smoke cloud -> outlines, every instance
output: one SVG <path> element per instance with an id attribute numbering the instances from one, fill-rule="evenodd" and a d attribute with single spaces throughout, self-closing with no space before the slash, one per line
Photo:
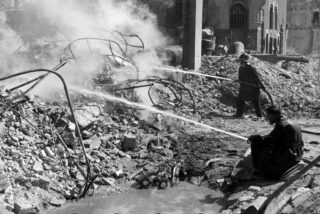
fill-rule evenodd
<path id="1" fill-rule="evenodd" d="M 2 59 L 8 59 L 0 65 L 1 73 L 5 71 L 14 72 L 41 67 L 50 69 L 57 65 L 62 57 L 67 58 L 76 57 L 76 60 L 71 61 L 59 71 L 67 81 L 73 84 L 81 85 L 85 86 L 92 77 L 94 73 L 101 71 L 102 64 L 106 63 L 104 56 L 111 54 L 108 42 L 93 40 L 85 40 L 74 42 L 71 49 L 64 49 L 70 42 L 80 38 L 100 38 L 117 41 L 121 44 L 122 37 L 117 34 L 113 34 L 115 30 L 126 35 L 137 34 L 143 42 L 144 48 L 148 50 L 167 44 L 168 38 L 158 29 L 157 22 L 157 17 L 152 13 L 146 5 L 142 4 L 135 0 L 25 0 L 22 9 L 26 11 L 24 18 L 20 19 L 20 23 L 13 23 L 13 25 L 21 25 L 23 27 L 23 32 L 15 32 L 7 25 L 7 21 L 4 12 L 0 17 L 0 41 L 1 55 Z M 161 63 L 155 54 L 151 51 L 136 55 L 139 49 L 132 47 L 128 49 L 128 55 L 134 59 L 134 64 L 138 67 L 140 79 L 151 75 L 149 67 L 157 65 Z M 37 87 L 34 93 L 44 95 L 51 89 L 56 91 L 57 83 L 57 78 L 48 78 Z M 10 64 L 10 54 L 14 53 L 20 46 L 20 50 L 25 50 L 28 56 L 16 58 L 15 62 Z M 135 68 L 129 68 L 133 70 L 130 74 L 120 75 L 123 80 L 127 78 L 136 78 Z M 129 38 L 128 41 L 131 45 L 141 46 L 140 40 L 133 38 Z M 112 51 L 116 54 L 121 55 L 121 49 L 113 44 Z M 41 60 L 42 55 L 46 56 L 46 60 Z M 27 17 L 32 13 L 32 21 Z M 168 4 L 173 1 L 163 1 Z M 36 47 L 32 51 L 30 47 Z"/>

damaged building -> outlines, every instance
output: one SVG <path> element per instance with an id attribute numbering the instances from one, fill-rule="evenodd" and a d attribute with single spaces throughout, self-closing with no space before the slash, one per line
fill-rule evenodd
<path id="1" fill-rule="evenodd" d="M 220 44 L 224 45 L 239 41 L 243 43 L 246 49 L 259 52 L 265 54 L 282 54 L 286 52 L 287 37 L 288 33 L 286 20 L 287 8 L 287 1 L 281 0 L 261 0 L 257 1 L 241 0 L 230 0 L 226 1 L 208 0 L 203 0 L 203 11 L 202 28 L 209 27 L 213 29 L 216 39 L 216 44 Z M 148 2 L 153 12 L 157 14 L 159 24 L 162 28 L 176 39 L 177 43 L 181 43 L 184 22 L 186 14 L 185 9 L 187 1 L 176 0 L 166 4 L 155 0 L 151 0 L 146 2 Z"/>
<path id="2" fill-rule="evenodd" d="M 320 39 L 320 19 L 319 15 L 320 11 L 320 0 L 313 0 L 309 1 L 305 0 L 288 0 L 288 25 L 290 33 L 288 36 L 288 46 L 292 47 L 294 51 L 295 51 L 301 54 L 319 53 L 320 51 L 319 47 L 320 47 L 319 39 Z"/>
<path id="3" fill-rule="evenodd" d="M 0 39 L 1 56 L 0 73 L 0 155 L 0 213 L 20 214 L 35 213 L 59 214 L 64 213 L 121 213 L 126 211 L 132 213 L 247 213 L 254 208 L 256 213 L 308 213 L 311 207 L 315 211 L 319 208 L 320 176 L 320 153 L 319 133 L 320 103 L 318 65 L 318 58 L 307 57 L 313 63 L 303 64 L 301 60 L 286 55 L 288 32 L 290 28 L 286 21 L 287 0 L 63 0 L 1 0 Z M 282 113 L 300 126 L 299 131 L 316 137 L 304 138 L 303 160 L 287 170 L 280 179 L 272 179 L 260 173 L 254 174 L 255 168 L 245 172 L 242 162 L 250 153 L 250 141 L 254 135 L 263 138 L 272 128 L 263 117 L 256 117 L 250 103 L 246 103 L 243 117 L 235 117 L 240 83 L 254 88 L 261 87 L 259 98 L 263 110 L 274 104 L 280 106 Z M 239 77 L 239 68 L 243 63 L 236 54 L 217 54 L 215 47 L 234 47 L 242 42 L 252 57 L 247 61 L 254 66 L 259 76 L 259 84 L 242 81 Z M 160 48 L 170 48 L 174 54 L 168 63 L 157 55 Z M 319 28 L 319 11 L 315 8 L 310 16 L 313 30 Z M 287 62 L 285 68 L 259 57 L 261 56 Z M 211 41 L 211 51 L 202 56 L 204 39 Z M 240 172 L 239 182 L 232 180 L 236 171 Z M 71 207 L 69 201 L 75 201 Z"/>

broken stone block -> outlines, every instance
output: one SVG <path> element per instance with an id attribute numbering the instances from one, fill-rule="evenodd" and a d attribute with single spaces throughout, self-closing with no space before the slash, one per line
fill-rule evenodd
<path id="1" fill-rule="evenodd" d="M 254 197 L 250 195 L 244 195 L 246 196 L 242 196 L 238 199 L 240 202 L 252 200 L 254 199 Z"/>
<path id="2" fill-rule="evenodd" d="M 234 212 L 232 210 L 228 209 L 226 210 L 224 210 L 219 213 L 221 214 L 233 214 Z"/>
<path id="3" fill-rule="evenodd" d="M 34 166 L 33 164 L 32 170 L 40 174 L 44 173 L 43 172 L 43 167 L 41 162 L 37 161 L 35 161 Z"/>
<path id="4" fill-rule="evenodd" d="M 48 164 L 44 163 L 43 166 L 43 167 L 45 171 L 50 170 L 53 168 Z"/>
<path id="5" fill-rule="evenodd" d="M 45 151 L 48 157 L 54 158 L 55 156 L 55 155 L 51 149 L 50 147 L 45 147 Z"/>
<path id="6" fill-rule="evenodd" d="M 260 187 L 256 186 L 250 186 L 249 189 L 251 191 L 258 192 L 262 189 Z"/>
<path id="7" fill-rule="evenodd" d="M 107 155 L 105 153 L 98 151 L 96 154 L 97 157 L 102 161 L 106 160 L 107 159 Z"/>
<path id="8" fill-rule="evenodd" d="M 6 141 L 6 144 L 10 146 L 18 146 L 18 143 L 8 138 Z"/>
<path id="9" fill-rule="evenodd" d="M 95 135 L 94 136 L 87 140 L 83 141 L 83 142 L 85 146 L 85 147 L 90 149 L 90 151 L 94 150 L 98 150 L 101 144 L 101 140 Z"/>
<path id="10" fill-rule="evenodd" d="M 191 177 L 189 180 L 190 183 L 194 185 L 200 185 L 201 183 L 201 177 L 197 176 L 198 177 Z"/>
<path id="11" fill-rule="evenodd" d="M 253 201 L 253 202 L 248 205 L 248 207 L 252 206 L 256 208 L 258 211 L 259 209 L 267 198 L 268 197 L 261 196 L 257 198 Z"/>
<path id="12" fill-rule="evenodd" d="M 115 154 L 119 155 L 118 156 L 122 158 L 125 157 L 132 158 L 130 157 L 132 156 L 128 155 L 122 151 L 118 149 L 115 148 L 114 150 Z"/>
<path id="13" fill-rule="evenodd" d="M 27 188 L 31 188 L 32 187 L 32 183 L 30 182 L 26 182 L 25 185 Z"/>
<path id="14" fill-rule="evenodd" d="M 40 158 L 44 159 L 42 158 L 47 158 L 47 155 L 45 151 L 44 150 L 40 150 L 39 157 L 40 155 Z"/>
<path id="15" fill-rule="evenodd" d="M 62 137 L 67 145 L 67 146 L 72 147 L 74 147 L 76 144 L 76 137 L 74 132 L 64 132 L 62 135 Z"/>
<path id="16" fill-rule="evenodd" d="M 51 182 L 50 178 L 49 178 L 45 176 L 38 176 L 38 178 L 33 181 L 32 182 L 33 185 L 36 186 L 37 186 L 43 189 L 48 190 L 49 188 L 50 182 Z"/>
<path id="17" fill-rule="evenodd" d="M 33 211 L 35 211 L 38 209 L 32 205 L 33 204 L 29 202 L 31 201 L 28 201 L 22 198 L 19 198 L 19 200 L 14 202 L 14 207 L 13 212 L 16 214 L 21 214 L 36 213 Z"/>
<path id="18" fill-rule="evenodd" d="M 88 125 L 96 120 L 96 118 L 91 112 L 97 113 L 98 116 L 100 114 L 100 110 L 97 108 L 92 107 L 88 106 L 87 106 L 80 109 L 76 109 L 74 113 L 75 113 L 76 119 L 79 125 L 79 126 L 84 127 L 88 126 Z"/>
<path id="19" fill-rule="evenodd" d="M 15 142 L 19 142 L 19 138 L 16 136 L 11 136 L 11 139 Z"/>
<path id="20" fill-rule="evenodd" d="M 120 170 L 122 169 L 118 170 L 114 173 L 116 177 L 122 177 L 124 174 L 122 170 Z"/>
<path id="21" fill-rule="evenodd" d="M 127 134 L 126 136 L 125 134 L 124 141 L 123 139 L 121 146 L 122 144 L 122 149 L 125 151 L 129 151 L 133 150 L 137 148 L 137 143 L 136 136 L 132 134 Z"/>
<path id="22" fill-rule="evenodd" d="M 53 172 L 57 172 L 62 170 L 60 166 L 58 165 L 54 165 L 53 164 L 52 169 Z"/>
<path id="23" fill-rule="evenodd" d="M 1 170 L 0 179 L 0 193 L 4 193 L 10 186 L 10 184 L 8 178 L 6 174 L 3 170 Z"/>
<path id="24" fill-rule="evenodd" d="M 115 184 L 116 180 L 114 178 L 108 177 L 110 178 L 103 178 L 102 181 L 105 185 L 115 186 Z"/>
<path id="25" fill-rule="evenodd" d="M 310 188 L 300 187 L 296 190 L 296 193 L 295 194 L 291 196 L 292 200 L 293 200 L 301 195 L 302 195 L 311 190 Z"/>
<path id="26" fill-rule="evenodd" d="M 125 119 L 122 120 L 122 121 L 124 125 L 128 125 L 128 121 Z"/>
<path id="27" fill-rule="evenodd" d="M 50 200 L 49 204 L 53 206 L 58 206 L 56 207 L 63 205 L 64 204 L 66 200 L 65 199 L 61 199 L 54 197 Z"/>
<path id="28" fill-rule="evenodd" d="M 82 132 L 82 138 L 85 140 L 90 138 L 93 137 L 94 134 L 93 133 L 86 130 L 85 130 L 83 131 Z"/>
<path id="29" fill-rule="evenodd" d="M 67 126 L 68 130 L 72 132 L 76 130 L 76 126 L 75 123 L 73 123 L 69 121 L 68 120 L 68 125 Z"/>
<path id="30" fill-rule="evenodd" d="M 3 205 L 0 207 L 0 213 L 3 214 L 12 214 L 11 210 L 13 210 L 13 207 L 11 205 L 7 204 Z"/>
<path id="31" fill-rule="evenodd" d="M 295 207 L 297 207 L 303 203 L 310 197 L 314 194 L 310 191 L 305 191 L 307 192 L 301 193 L 298 195 L 297 194 L 293 196 L 296 198 L 292 199 L 292 203 L 291 204 Z"/>

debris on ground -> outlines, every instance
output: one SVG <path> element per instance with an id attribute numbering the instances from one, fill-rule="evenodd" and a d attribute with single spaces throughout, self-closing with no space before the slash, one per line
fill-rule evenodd
<path id="1" fill-rule="evenodd" d="M 243 141 L 218 133 L 206 131 L 190 123 L 171 118 L 159 113 L 146 113 L 145 110 L 73 91 L 70 92 L 73 109 L 63 100 L 68 97 L 62 95 L 58 101 L 30 97 L 21 91 L 13 90 L 9 93 L 3 87 L 0 94 L 0 138 L 2 143 L 0 147 L 1 160 L 0 167 L 0 190 L 3 196 L 0 202 L 0 209 L 15 213 L 36 213 L 45 208 L 61 206 L 69 200 L 75 200 L 96 193 L 102 186 L 106 189 L 114 189 L 123 183 L 130 183 L 135 188 L 155 188 L 164 189 L 175 186 L 181 181 L 187 181 L 193 184 L 221 190 L 237 161 L 241 158 L 247 147 Z M 112 77 L 120 74 L 112 73 L 114 69 L 136 71 L 130 57 L 124 56 L 120 63 L 114 58 L 106 63 L 101 72 L 97 72 L 90 85 L 94 89 L 137 102 L 142 102 L 135 88 L 151 87 L 146 95 L 155 108 L 168 111 L 193 120 L 245 136 L 257 131 L 267 132 L 268 128 L 259 119 L 252 116 L 251 111 L 242 121 L 229 117 L 234 114 L 239 83 L 187 74 L 183 74 L 183 82 L 161 76 L 115 83 Z M 305 116 L 319 117 L 319 100 L 317 76 L 311 65 L 292 63 L 284 69 L 254 58 L 254 62 L 266 87 L 271 94 L 275 103 L 280 105 L 289 117 Z M 256 185 L 251 185 L 226 199 L 234 202 L 221 213 L 237 213 L 252 206 L 258 208 L 279 184 L 260 182 Z M 201 73 L 237 80 L 238 70 L 238 62 L 234 56 L 220 56 L 218 57 L 204 57 Z M 309 184 L 295 187 L 296 194 L 303 194 L 313 191 Z M 296 202 L 296 206 L 285 206 L 287 210 L 300 209 L 301 203 Z M 270 102 L 264 93 L 262 102 L 265 106 Z M 131 64 L 129 68 L 125 66 L 125 62 Z M 258 128 L 253 122 L 261 123 Z M 71 43 L 68 50 L 72 53 Z M 242 127 L 233 124 L 242 123 Z M 295 201 L 298 196 L 289 200 Z M 88 37 L 80 40 L 88 41 Z"/>

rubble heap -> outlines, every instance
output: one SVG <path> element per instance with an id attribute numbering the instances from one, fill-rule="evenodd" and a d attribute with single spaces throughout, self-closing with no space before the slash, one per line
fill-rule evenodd
<path id="1" fill-rule="evenodd" d="M 316 64 L 311 60 L 310 64 L 306 64 L 295 62 L 290 62 L 287 71 L 279 67 L 254 58 L 252 63 L 257 69 L 266 88 L 273 97 L 273 102 L 281 106 L 286 114 L 290 117 L 303 116 L 319 117 L 319 100 L 320 94 L 317 92 L 319 88 L 318 75 L 315 68 Z M 197 78 L 193 75 L 185 75 L 184 82 L 189 84 L 189 88 L 196 98 L 197 105 L 197 109 L 206 116 L 223 115 L 233 112 L 235 107 L 239 84 L 235 82 L 215 79 L 209 77 L 203 78 Z M 207 74 L 224 77 L 234 80 L 238 80 L 238 63 L 235 57 L 231 56 L 226 56 L 222 57 L 204 57 L 200 71 Z M 266 105 L 269 103 L 267 95 L 262 90 L 262 104 Z"/>
<path id="2" fill-rule="evenodd" d="M 150 114 L 147 120 L 141 111 L 117 104 L 96 99 L 90 98 L 75 93 L 73 103 L 78 103 L 74 108 L 76 118 L 80 128 L 86 153 L 90 163 L 91 175 L 89 181 L 93 183 L 87 193 L 92 194 L 96 189 L 97 185 L 109 188 L 116 188 L 117 184 L 130 181 L 138 188 L 148 188 L 152 187 L 165 188 L 169 185 L 173 185 L 179 180 L 191 180 L 197 176 L 197 182 L 206 182 L 213 187 L 216 187 L 216 180 L 225 176 L 231 171 L 234 163 L 241 153 L 231 147 L 227 140 L 216 135 L 205 133 L 187 133 L 188 126 L 177 121 L 167 120 L 158 114 Z M 16 92 L 10 96 L 21 96 L 17 99 L 11 99 L 8 94 L 2 93 L 0 102 L 1 106 L 1 118 L 0 122 L 1 132 L 1 177 L 0 190 L 5 194 L 5 198 L 0 201 L 0 209 L 5 209 L 17 213 L 35 213 L 45 207 L 62 205 L 66 200 L 78 198 L 86 183 L 87 167 L 84 154 L 77 139 L 75 122 L 71 116 L 70 111 L 63 102 L 48 102 L 37 99 L 33 100 Z M 220 160 L 209 166 L 205 166 L 206 161 L 213 158 L 218 158 L 229 156 L 228 160 Z"/>

